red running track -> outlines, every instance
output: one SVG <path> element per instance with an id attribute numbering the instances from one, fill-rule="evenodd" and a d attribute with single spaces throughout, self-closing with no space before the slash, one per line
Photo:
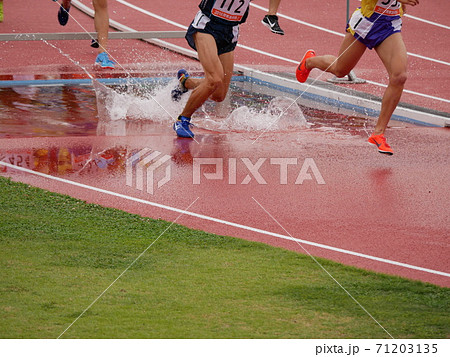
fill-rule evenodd
<path id="1" fill-rule="evenodd" d="M 449 287 L 449 195 L 450 173 L 448 129 L 407 126 L 389 130 L 389 137 L 397 153 L 392 157 L 382 156 L 366 144 L 366 136 L 361 132 L 305 130 L 297 132 L 269 132 L 258 138 L 259 133 L 217 133 L 197 129 L 197 142 L 176 139 L 169 127 L 155 125 L 144 130 L 129 130 L 126 137 L 104 136 L 0 139 L 0 152 L 9 162 L 30 167 L 52 177 L 42 177 L 8 168 L 2 174 L 53 191 L 69 194 L 78 198 L 151 217 L 175 220 L 180 214 L 172 210 L 135 201 L 139 199 L 183 210 L 195 202 L 188 210 L 198 215 L 183 214 L 177 222 L 198 229 L 260 241 L 301 252 L 306 248 L 311 254 L 367 269 L 425 281 Z M 1 74 L 6 78 L 11 75 L 75 76 L 83 73 L 75 65 L 42 43 L 1 43 Z M 111 51 L 125 67 L 149 72 L 170 70 L 182 63 L 198 68 L 197 62 L 137 41 L 111 41 Z M 242 29 L 242 43 L 273 52 L 273 41 L 287 41 L 277 47 L 277 54 L 289 58 L 295 58 L 312 44 L 313 39 L 303 27 L 301 45 L 297 45 L 299 25 L 288 21 L 281 22 L 287 34 L 284 38 L 275 37 L 259 24 L 263 12 L 252 8 L 249 23 Z M 125 161 L 131 154 L 147 147 L 171 158 L 163 164 L 170 169 L 171 180 L 150 194 L 137 188 L 135 179 L 127 186 Z M 57 23 L 54 3 L 43 4 L 39 16 L 26 11 L 29 21 L 24 21 L 24 1 L 13 11 L 5 10 L 6 22 L 0 25 L 2 32 L 54 32 L 62 30 Z M 327 19 L 311 15 L 320 2 L 311 0 L 311 8 L 298 9 L 288 0 L 282 2 L 281 12 L 339 31 L 339 21 L 343 6 L 330 1 L 327 5 L 333 15 Z M 174 26 L 136 14 L 120 3 L 110 2 L 111 17 L 131 21 L 137 30 L 164 30 L 179 30 Z M 166 1 L 164 7 L 146 4 L 148 10 L 186 25 L 196 10 L 194 5 L 184 2 L 174 14 L 172 1 Z M 57 47 L 90 69 L 95 55 L 89 45 L 58 42 Z M 286 63 L 237 50 L 236 63 L 286 70 Z M 193 184 L 194 162 L 200 158 L 214 158 L 223 163 L 223 175 L 214 180 L 205 176 L 216 172 L 213 166 L 201 165 L 200 184 Z M 434 78 L 435 85 L 444 89 L 440 95 L 448 99 L 448 89 L 441 74 L 447 67 L 434 64 L 427 67 L 425 60 L 420 67 Z M 318 51 L 334 51 L 341 38 L 321 34 L 315 37 Z M 383 77 L 378 62 L 369 60 L 373 54 L 366 54 L 369 79 L 382 82 Z M 409 88 L 433 95 L 432 81 L 423 79 L 414 88 L 414 80 L 408 81 Z M 424 17 L 433 15 L 436 22 L 445 23 L 446 19 L 438 12 L 429 12 L 437 2 L 424 7 Z M 73 9 L 73 14 L 89 31 L 93 30 L 92 20 Z M 282 182 L 282 165 L 272 160 L 284 157 L 287 171 L 286 183 Z M 432 52 L 435 57 L 445 61 L 449 54 L 435 46 Z M 446 102 L 431 101 L 429 105 L 433 108 L 449 111 Z M 310 179 L 300 169 L 310 158 L 317 168 L 316 176 L 311 165 L 305 167 Z M 81 31 L 71 20 L 65 31 Z M 75 186 L 69 182 L 55 181 L 54 177 L 80 183 L 87 187 Z M 412 95 L 405 98 L 415 104 L 426 105 Z M 124 195 L 120 197 L 98 191 L 101 189 Z M 290 236 L 302 240 L 302 244 L 284 239 Z M 157 170 L 158 180 L 162 180 L 166 170 Z M 417 49 L 405 38 L 409 50 L 414 53 Z M 34 55 L 23 59 L 23 50 Z M 427 52 L 429 43 L 421 41 Z M 251 167 L 258 162 L 262 165 L 258 168 Z M 296 183 L 298 177 L 307 179 Z"/>

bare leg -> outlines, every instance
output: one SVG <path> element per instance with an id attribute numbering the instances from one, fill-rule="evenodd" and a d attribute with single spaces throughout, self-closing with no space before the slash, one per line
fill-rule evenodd
<path id="1" fill-rule="evenodd" d="M 189 77 L 185 82 L 184 84 L 185 88 L 186 88 L 190 90 L 194 89 L 200 85 L 204 80 L 204 78 L 195 78 Z"/>
<path id="2" fill-rule="evenodd" d="M 401 33 L 395 33 L 383 41 L 380 45 L 375 48 L 387 71 L 389 76 L 389 83 L 383 96 L 380 114 L 374 130 L 374 135 L 383 134 L 393 113 L 399 102 L 403 91 L 404 85 L 407 79 L 407 53 L 405 45 L 402 38 Z"/>
<path id="3" fill-rule="evenodd" d="M 232 75 L 234 66 L 234 52 L 223 54 L 219 56 L 219 60 L 220 60 L 224 69 L 224 82 L 222 88 L 225 89 L 225 97 L 228 90 L 229 84 L 231 80 Z M 206 78 L 194 78 L 190 77 L 185 81 L 184 86 L 188 89 L 194 89 L 200 85 Z M 221 97 L 224 94 L 219 94 L 219 99 L 217 100 L 215 99 L 216 91 L 209 98 L 218 102 L 222 101 Z M 233 54 L 233 58 L 229 59 L 231 53 Z"/>
<path id="4" fill-rule="evenodd" d="M 356 65 L 366 50 L 366 46 L 357 40 L 349 33 L 347 33 L 341 45 L 338 57 L 330 55 L 312 57 L 306 60 L 306 69 L 312 69 L 317 68 L 333 74 L 338 77 L 343 77 L 349 73 Z"/>
<path id="5" fill-rule="evenodd" d="M 222 80 L 222 85 L 218 87 L 216 91 L 210 96 L 210 99 L 217 102 L 222 102 L 225 98 L 228 92 L 229 87 L 233 73 L 234 63 L 234 51 L 220 55 L 219 58 L 224 72 L 224 76 Z"/>
<path id="6" fill-rule="evenodd" d="M 98 49 L 99 53 L 107 51 L 108 33 L 109 27 L 109 20 L 108 7 L 107 0 L 92 0 L 95 12 L 94 19 L 95 28 L 98 34 L 98 39 L 99 47 Z"/>
<path id="7" fill-rule="evenodd" d="M 66 10 L 70 7 L 71 3 L 71 0 L 62 0 L 61 5 L 62 3 L 62 5 Z"/>
<path id="8" fill-rule="evenodd" d="M 277 15 L 278 8 L 281 1 L 282 0 L 269 0 L 269 10 L 267 14 L 268 15 Z"/>
<path id="9" fill-rule="evenodd" d="M 195 111 L 210 97 L 216 101 L 223 101 L 227 93 L 232 74 L 234 59 L 234 53 L 230 52 L 217 56 L 217 47 L 213 36 L 203 33 L 197 32 L 194 36 L 195 43 L 200 61 L 205 73 L 205 79 L 188 78 L 185 83 L 186 88 L 190 89 L 195 88 L 188 100 L 181 115 L 190 118 Z"/>

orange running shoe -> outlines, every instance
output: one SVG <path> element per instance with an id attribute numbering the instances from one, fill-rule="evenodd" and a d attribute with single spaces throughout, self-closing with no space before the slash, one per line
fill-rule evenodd
<path id="1" fill-rule="evenodd" d="M 314 51 L 315 50 L 308 50 L 305 54 L 301 61 L 296 70 L 296 77 L 299 82 L 304 83 L 307 79 L 311 70 L 306 69 L 306 61 L 308 58 L 315 57 L 316 55 Z"/>
<path id="2" fill-rule="evenodd" d="M 391 147 L 387 144 L 386 139 L 383 134 L 377 135 L 373 135 L 372 133 L 372 135 L 368 140 L 368 142 L 377 146 L 378 150 L 380 153 L 389 155 L 393 155 L 393 151 Z"/>

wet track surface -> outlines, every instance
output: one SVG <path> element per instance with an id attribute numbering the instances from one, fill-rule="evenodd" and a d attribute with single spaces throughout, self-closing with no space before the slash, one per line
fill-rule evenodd
<path id="1" fill-rule="evenodd" d="M 175 220 L 183 210 L 195 202 L 177 221 L 182 224 L 215 233 L 240 237 L 332 259 L 347 264 L 450 287 L 449 236 L 450 130 L 445 128 L 428 128 L 392 121 L 387 136 L 395 152 L 392 158 L 379 154 L 366 142 L 375 122 L 362 117 L 331 113 L 309 106 L 301 100 L 291 108 L 292 97 L 252 91 L 238 82 L 233 83 L 229 101 L 219 106 L 207 103 L 194 119 L 196 140 L 176 139 L 170 125 L 184 103 L 172 103 L 169 94 L 173 73 L 181 64 L 193 72 L 202 70 L 195 61 L 140 41 L 111 41 L 111 51 L 125 67 L 114 71 L 97 72 L 91 65 L 95 56 L 88 44 L 57 42 L 55 46 L 74 60 L 69 60 L 49 45 L 40 43 L 4 43 L 0 80 L 83 79 L 88 78 L 80 65 L 97 78 L 136 76 L 157 78 L 156 83 L 139 86 L 112 86 L 90 85 L 62 86 L 12 86 L 0 88 L 0 160 L 32 172 L 1 166 L 0 173 L 13 179 L 96 203 L 155 218 Z M 446 98 L 449 88 L 445 85 L 449 67 L 440 63 L 423 63 L 415 57 L 410 60 L 411 70 L 409 89 Z M 32 13 L 26 27 L 13 12 L 2 25 L 5 31 L 50 32 L 62 29 L 55 26 L 56 14 L 52 3 L 43 5 L 39 18 Z M 310 30 L 302 28 L 302 44 L 294 46 L 299 25 L 284 19 L 282 23 L 287 35 L 280 42 L 280 56 L 298 58 L 318 37 L 306 36 Z M 235 61 L 261 69 L 289 72 L 292 66 L 275 59 L 268 60 L 239 48 Z M 240 42 L 274 52 L 273 45 L 260 35 L 260 10 L 252 9 L 255 18 L 250 18 Z M 443 61 L 449 56 L 442 48 L 432 52 L 427 41 L 412 40 L 413 33 L 422 38 L 428 31 L 417 31 L 418 24 L 411 21 L 406 25 L 412 30 L 404 33 L 408 48 L 417 53 L 421 43 L 426 52 Z M 370 52 L 359 70 L 361 75 L 382 82 L 385 76 L 378 60 Z M 406 102 L 448 112 L 448 102 L 407 94 L 403 98 Z M 115 3 L 111 17 L 120 13 L 124 19 L 133 18 L 137 30 L 148 30 L 148 19 Z M 169 1 L 167 9 L 154 9 L 150 1 L 148 8 L 181 23 L 184 9 L 174 15 Z M 326 34 L 317 45 L 317 51 L 336 50 L 334 35 Z M 152 30 L 180 30 L 174 26 L 152 19 Z M 92 20 L 74 9 L 73 13 L 88 30 L 92 30 Z M 382 90 L 369 84 L 363 90 L 381 96 Z M 337 12 L 333 16 L 332 30 L 340 31 Z M 71 21 L 63 31 L 79 31 L 78 26 Z M 32 55 L 21 62 L 23 47 Z M 445 16 L 437 12 L 436 21 L 445 22 Z M 429 74 L 420 81 L 415 80 L 424 70 Z M 41 21 L 42 16 L 55 17 L 50 22 Z M 432 4 L 423 11 L 433 14 Z M 323 19 L 317 19 L 318 25 L 327 26 Z M 306 19 L 310 9 L 298 17 Z M 289 15 L 297 15 L 294 8 Z M 286 112 L 278 121 L 279 113 Z"/>
<path id="2" fill-rule="evenodd" d="M 40 177 L 8 168 L 2 170 L 4 175 L 50 190 L 68 194 L 88 201 L 119 208 L 150 217 L 174 220 L 180 215 L 169 208 L 183 210 L 195 201 L 190 209 L 196 216 L 184 214 L 178 223 L 217 233 L 237 236 L 333 259 L 344 263 L 450 286 L 448 276 L 422 271 L 421 267 L 445 273 L 448 267 L 448 216 L 449 156 L 436 154 L 448 147 L 450 130 L 442 128 L 427 128 L 393 122 L 388 135 L 396 153 L 392 158 L 380 154 L 365 141 L 373 123 L 361 118 L 347 117 L 300 106 L 291 107 L 281 122 L 267 130 L 267 126 L 255 127 L 261 120 L 278 118 L 277 105 L 282 107 L 289 100 L 245 91 L 233 84 L 232 104 L 224 118 L 211 118 L 215 106 L 210 102 L 198 117 L 195 140 L 175 138 L 171 128 L 171 118 L 145 119 L 154 108 L 142 90 L 101 87 L 100 94 L 91 88 L 81 87 L 2 88 L 3 111 L 0 156 L 3 161 L 51 176 Z M 124 100 L 118 108 L 107 100 L 113 95 L 119 95 Z M 156 92 L 149 89 L 157 98 L 171 89 L 164 83 Z M 87 187 L 74 186 L 69 182 L 54 181 L 53 177 L 83 184 Z M 135 201 L 136 199 L 167 206 L 161 207 Z M 118 197 L 99 191 L 105 190 L 125 196 Z M 396 264 L 411 264 L 413 269 Z M 289 236 L 303 241 L 290 241 Z M 207 128 L 215 122 L 216 128 Z M 226 130 L 232 124 L 233 131 Z"/>

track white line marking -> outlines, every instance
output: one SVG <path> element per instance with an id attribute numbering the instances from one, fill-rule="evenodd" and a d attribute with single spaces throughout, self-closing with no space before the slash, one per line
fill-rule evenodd
<path id="1" fill-rule="evenodd" d="M 450 103 L 450 100 L 425 94 L 421 93 L 406 89 L 404 89 L 403 92 L 415 95 L 420 96 L 427 98 L 444 102 L 449 103 Z M 386 88 L 388 86 L 385 84 L 383 84 L 376 82 L 368 80 L 366 80 L 367 83 L 372 84 L 377 86 Z"/>
<path id="2" fill-rule="evenodd" d="M 413 57 L 415 57 L 421 59 L 426 60 L 437 63 L 442 64 L 448 66 L 450 66 L 450 63 L 445 61 L 440 60 L 432 58 L 417 54 L 409 52 L 407 52 L 407 55 Z"/>
<path id="3" fill-rule="evenodd" d="M 318 30 L 326 32 L 341 37 L 345 37 L 345 34 L 321 27 L 321 26 L 316 25 L 297 19 L 277 12 L 277 16 L 299 24 L 304 25 L 308 27 L 314 28 Z M 250 6 L 254 7 L 267 13 L 268 12 L 268 8 L 252 3 L 250 3 Z"/>
<path id="4" fill-rule="evenodd" d="M 0 161 L 0 165 L 37 176 L 93 191 L 135 202 L 155 207 L 169 211 L 180 213 L 200 219 L 217 223 L 261 234 L 312 246 L 335 252 L 384 263 L 409 269 L 447 277 L 450 277 L 450 273 L 443 272 L 387 259 L 339 248 L 314 242 L 296 238 L 240 224 L 192 212 L 185 212 L 184 210 L 154 202 L 148 201 L 134 197 L 99 188 L 62 178 L 49 175 L 43 173 L 20 167 L 4 162 Z"/>
<path id="5" fill-rule="evenodd" d="M 167 19 L 156 14 L 148 11 L 130 3 L 124 0 L 115 0 L 118 2 L 135 10 L 142 13 L 160 20 L 175 26 L 183 29 L 187 31 L 188 27 L 180 24 L 171 20 Z"/>
<path id="6" fill-rule="evenodd" d="M 405 14 L 404 16 L 418 21 L 433 25 L 439 27 L 449 30 L 450 30 L 450 27 L 442 24 L 431 21 L 414 16 L 409 14 Z"/>
<path id="7" fill-rule="evenodd" d="M 297 66 L 299 63 L 299 61 L 290 59 L 288 58 L 277 55 L 261 50 L 250 47 L 242 44 L 238 44 L 237 46 L 244 49 L 267 56 L 272 58 L 281 60 L 287 62 L 295 64 Z"/>

